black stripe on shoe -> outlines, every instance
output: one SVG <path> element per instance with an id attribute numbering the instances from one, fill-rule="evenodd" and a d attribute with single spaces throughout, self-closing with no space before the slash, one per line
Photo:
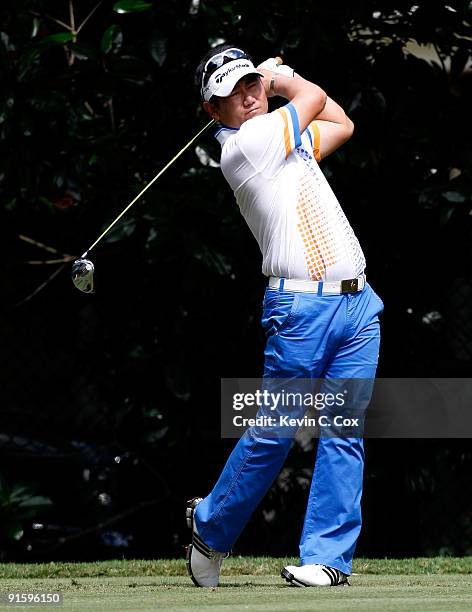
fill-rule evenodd
<path id="1" fill-rule="evenodd" d="M 337 574 L 337 570 L 328 566 L 323 565 L 321 568 L 329 578 L 331 583 L 331 587 L 338 583 L 339 578 Z"/>
<path id="2" fill-rule="evenodd" d="M 334 568 L 327 566 L 323 566 L 322 568 L 325 573 L 329 575 L 331 579 L 331 586 L 351 586 L 345 575 L 341 571 L 336 568 Z"/>
<path id="3" fill-rule="evenodd" d="M 346 576 L 342 576 L 341 572 L 335 568 L 332 568 L 328 566 L 323 566 L 322 569 L 328 576 L 330 580 L 330 586 L 351 586 Z M 295 576 L 284 567 L 281 571 L 281 577 L 294 586 L 306 587 L 311 586 L 295 578 Z"/>
<path id="4" fill-rule="evenodd" d="M 204 548 L 201 547 L 197 541 L 193 540 L 192 544 L 195 549 L 199 551 L 202 555 L 209 559 L 212 559 L 212 555 L 208 553 L 208 551 Z"/>
<path id="5" fill-rule="evenodd" d="M 207 552 L 209 555 L 212 551 L 212 550 L 201 538 L 196 532 L 194 532 L 192 538 L 193 544 Z"/>

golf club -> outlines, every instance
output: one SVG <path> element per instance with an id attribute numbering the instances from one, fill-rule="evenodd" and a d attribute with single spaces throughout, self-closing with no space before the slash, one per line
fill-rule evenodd
<path id="1" fill-rule="evenodd" d="M 104 237 L 123 216 L 153 184 L 199 137 L 211 126 L 216 122 L 212 119 L 170 160 L 127 206 L 101 234 L 89 248 L 83 253 L 79 259 L 75 260 L 72 266 L 72 280 L 76 288 L 85 293 L 94 293 L 94 275 L 95 267 L 93 263 L 89 258 L 89 255 L 92 250 Z"/>

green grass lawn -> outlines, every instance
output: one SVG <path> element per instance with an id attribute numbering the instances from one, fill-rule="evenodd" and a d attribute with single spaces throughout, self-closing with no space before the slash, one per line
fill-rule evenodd
<path id="1" fill-rule="evenodd" d="M 280 568 L 295 559 L 253 558 L 231 558 L 225 562 L 220 587 L 213 589 L 199 589 L 193 586 L 186 574 L 184 560 L 132 561 L 117 561 L 90 563 L 0 564 L 0 592 L 63 592 L 64 602 L 60 609 L 88 611 L 109 610 L 170 610 L 174 611 L 199 610 L 252 610 L 261 611 L 310 610 L 389 611 L 472 610 L 472 557 L 458 558 L 385 559 L 381 560 L 356 559 L 350 587 L 318 588 L 293 588 L 279 577 Z M 10 607 L 0 605 L 0 609 L 15 609 Z M 51 607 L 39 609 L 58 610 Z"/>

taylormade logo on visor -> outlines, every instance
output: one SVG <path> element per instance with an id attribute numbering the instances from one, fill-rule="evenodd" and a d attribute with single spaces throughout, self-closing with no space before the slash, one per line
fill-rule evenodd
<path id="1" fill-rule="evenodd" d="M 251 65 L 247 62 L 243 62 L 245 63 L 239 63 L 226 69 L 225 71 L 215 76 L 215 83 L 220 84 L 224 77 L 225 77 L 232 72 L 237 69 L 242 68 L 251 68 Z"/>
<path id="2" fill-rule="evenodd" d="M 240 78 L 248 74 L 258 74 L 263 75 L 257 71 L 253 64 L 250 60 L 244 58 L 233 60 L 225 64 L 212 73 L 206 86 L 202 87 L 202 98 L 206 101 L 210 100 L 213 95 L 226 96 L 230 94 L 232 88 Z"/>

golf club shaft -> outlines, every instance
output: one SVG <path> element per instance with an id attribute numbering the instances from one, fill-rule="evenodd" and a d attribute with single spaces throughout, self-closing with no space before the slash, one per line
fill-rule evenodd
<path id="1" fill-rule="evenodd" d="M 158 173 L 140 192 L 126 207 L 106 229 L 102 233 L 82 256 L 85 257 L 102 239 L 135 203 L 172 164 L 216 121 L 212 119 L 163 167 Z"/>
<path id="2" fill-rule="evenodd" d="M 106 229 L 101 234 L 82 256 L 82 257 L 86 257 L 87 255 L 103 238 L 127 212 L 135 203 L 153 184 L 190 146 L 212 125 L 216 122 L 212 119 L 161 169 L 158 173 L 139 193 L 126 207 Z M 277 56 L 276 61 L 277 65 L 281 65 L 283 61 L 281 57 Z"/>

